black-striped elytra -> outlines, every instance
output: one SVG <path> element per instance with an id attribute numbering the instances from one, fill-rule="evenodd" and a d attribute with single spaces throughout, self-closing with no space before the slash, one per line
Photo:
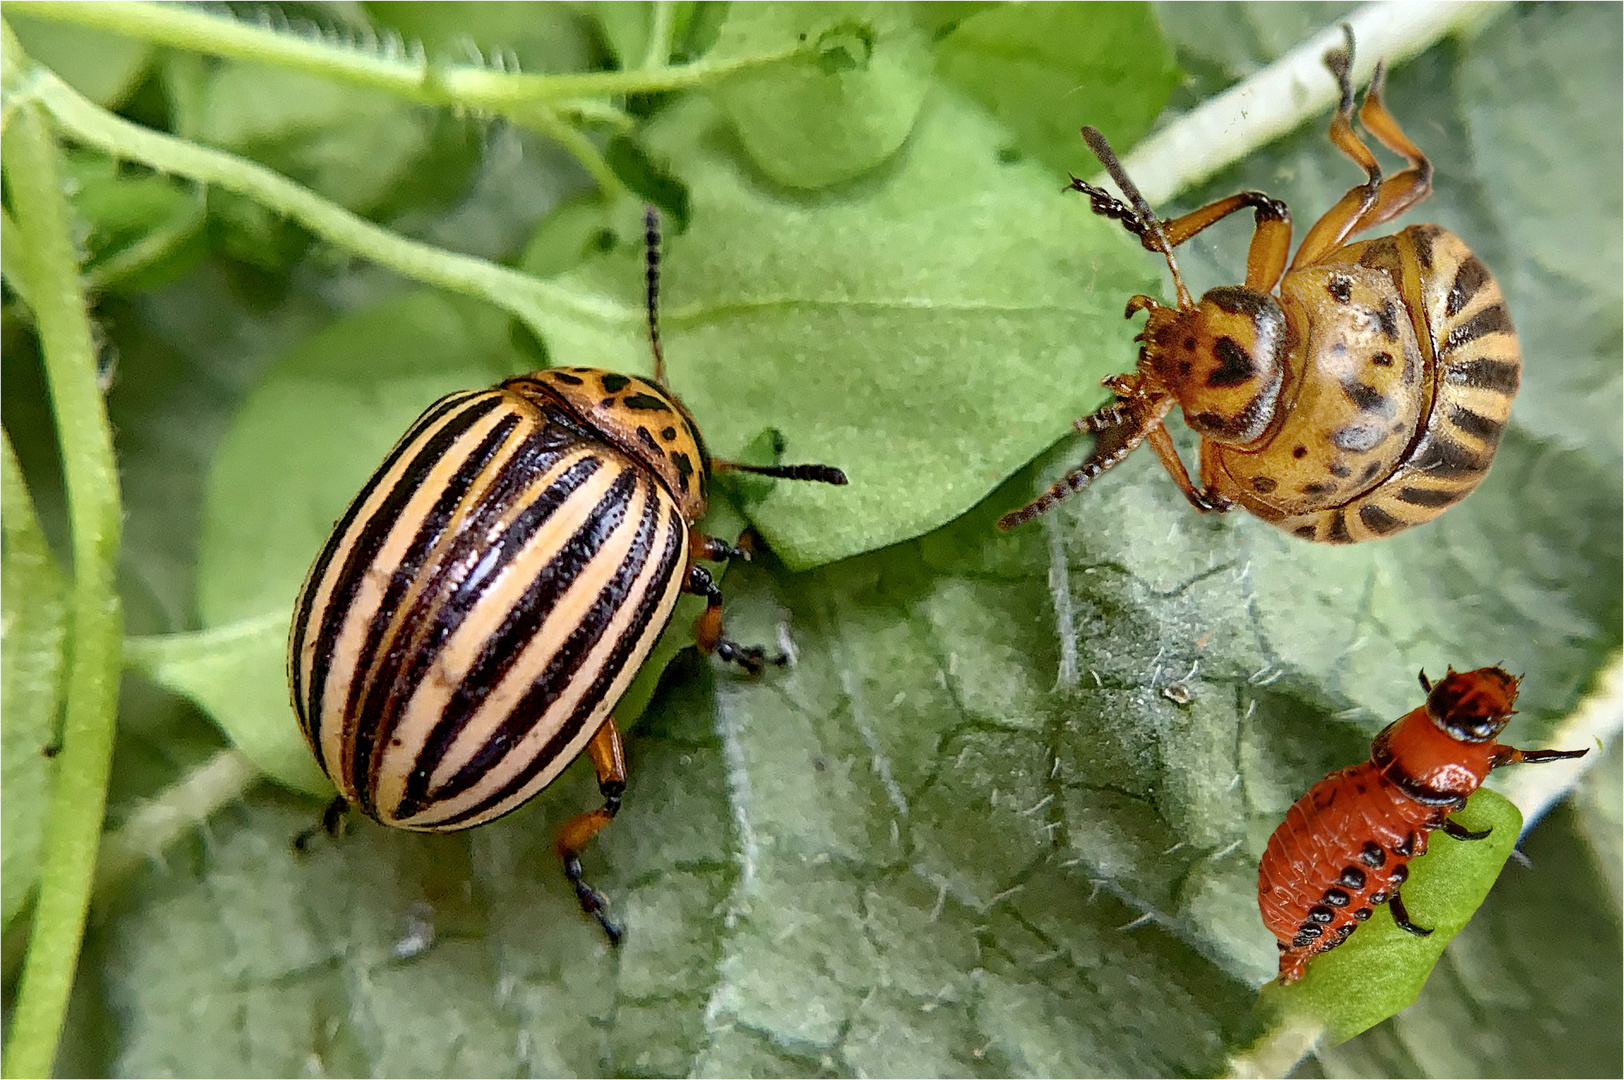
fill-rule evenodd
<path id="1" fill-rule="evenodd" d="M 295 605 L 289 644 L 289 680 L 294 709 L 316 760 L 340 791 L 323 822 L 334 832 L 347 805 L 393 828 L 437 832 L 469 828 L 513 811 L 548 785 L 584 749 L 595 768 L 604 805 L 567 821 L 555 845 L 581 905 L 616 943 L 622 931 L 607 915 L 605 897 L 583 881 L 578 852 L 617 814 L 626 784 L 622 741 L 611 712 L 670 619 L 680 593 L 706 597 L 695 632 L 698 646 L 753 673 L 782 660 L 723 636 L 720 590 L 699 560 L 722 561 L 745 552 L 696 528 L 706 511 L 710 473 L 731 470 L 844 485 L 843 472 L 825 465 L 754 466 L 710 458 L 692 417 L 667 386 L 658 326 L 659 239 L 657 214 L 646 213 L 648 331 L 655 366 L 652 380 L 587 367 L 551 368 L 439 399 L 411 426 L 356 496 L 315 559 Z"/>
<path id="2" fill-rule="evenodd" d="M 1071 189 L 1087 194 L 1093 211 L 1119 222 L 1148 249 L 1165 255 L 1177 292 L 1176 307 L 1142 295 L 1129 299 L 1126 315 L 1148 312 L 1136 370 L 1104 380 L 1116 399 L 1074 426 L 1097 437 L 1090 456 L 1037 499 L 998 521 L 1005 530 L 1031 520 L 1083 488 L 1146 440 L 1185 496 L 1200 511 L 1224 512 L 1239 505 L 1299 538 L 1344 544 L 1385 537 L 1430 520 L 1468 495 L 1488 473 L 1520 382 L 1521 351 L 1500 287 L 1462 240 L 1437 225 L 1413 225 L 1392 236 L 1351 243 L 1352 236 L 1404 214 L 1431 193 L 1433 165 L 1401 129 L 1382 101 L 1385 66 L 1379 63 L 1358 115 L 1367 133 L 1407 161 L 1407 168 L 1387 178 L 1353 126 L 1352 32 L 1345 24 L 1346 47 L 1325 56 L 1342 94 L 1328 133 L 1334 145 L 1363 168 L 1367 176 L 1311 227 L 1288 267 L 1292 227 L 1287 206 L 1258 191 L 1241 192 L 1169 221 L 1157 219 L 1099 131 L 1085 127 L 1082 134 L 1129 202 L 1073 177 Z M 1255 218 L 1244 285 L 1216 287 L 1194 302 L 1179 272 L 1174 249 L 1225 217 L 1249 207 Z M 1176 404 L 1201 440 L 1199 487 L 1193 483 L 1162 421 Z"/>

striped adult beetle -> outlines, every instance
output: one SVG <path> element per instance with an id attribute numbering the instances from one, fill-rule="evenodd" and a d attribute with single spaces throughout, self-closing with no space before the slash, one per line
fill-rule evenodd
<path id="1" fill-rule="evenodd" d="M 293 706 L 312 752 L 340 793 L 325 819 L 331 832 L 349 805 L 386 826 L 438 833 L 472 827 L 512 811 L 543 789 L 585 749 L 596 771 L 604 805 L 567 821 L 555 845 L 581 905 L 615 942 L 621 937 L 602 895 L 583 880 L 578 852 L 617 814 L 626 782 L 622 741 L 611 711 L 665 627 L 681 592 L 706 597 L 695 635 L 699 648 L 758 674 L 767 658 L 760 647 L 743 646 L 722 635 L 720 590 L 698 560 L 722 561 L 745 553 L 699 531 L 712 472 L 730 471 L 845 485 L 843 472 L 827 465 L 755 466 L 710 458 L 691 415 L 669 390 L 658 329 L 659 234 L 654 209 L 645 217 L 648 333 L 654 360 L 653 380 L 585 367 L 547 369 L 439 399 L 411 426 L 356 496 L 313 563 L 296 603 L 288 648 Z"/>
<path id="2" fill-rule="evenodd" d="M 1332 143 L 1366 171 L 1366 182 L 1353 188 L 1309 230 L 1288 268 L 1292 222 L 1286 205 L 1258 191 L 1241 192 L 1169 221 L 1157 219 L 1099 131 L 1085 127 L 1082 134 L 1129 202 L 1073 177 L 1071 189 L 1087 194 L 1094 212 L 1118 221 L 1147 248 L 1165 256 L 1176 288 L 1177 307 L 1140 295 L 1130 298 L 1126 315 L 1148 312 L 1136 371 L 1104 380 L 1116 399 L 1075 425 L 1097 437 L 1091 455 L 1035 501 L 999 520 L 1005 530 L 1029 521 L 1085 487 L 1146 439 L 1186 498 L 1200 511 L 1227 511 L 1238 505 L 1301 538 L 1342 544 L 1387 536 L 1435 517 L 1470 493 L 1487 474 L 1520 382 L 1521 352 L 1500 288 L 1462 240 L 1436 225 L 1413 225 L 1391 236 L 1354 243 L 1351 236 L 1406 213 L 1431 193 L 1432 164 L 1400 128 L 1383 103 L 1384 65 L 1378 66 L 1359 112 L 1361 125 L 1385 147 L 1406 158 L 1409 167 L 1385 180 L 1375 157 L 1353 129 L 1352 31 L 1345 26 L 1347 46 L 1325 57 L 1341 88 L 1340 105 L 1328 131 Z M 1225 217 L 1249 207 L 1255 212 L 1244 285 L 1213 288 L 1195 303 L 1180 274 L 1173 249 Z M 1162 421 L 1176 404 L 1201 440 L 1199 488 L 1193 484 Z"/>

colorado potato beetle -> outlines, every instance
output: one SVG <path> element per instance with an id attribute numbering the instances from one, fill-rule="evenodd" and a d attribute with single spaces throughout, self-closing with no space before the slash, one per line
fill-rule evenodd
<path id="1" fill-rule="evenodd" d="M 316 760 L 341 792 L 327 818 L 330 828 L 347 804 L 389 827 L 436 832 L 468 828 L 511 812 L 545 787 L 585 749 L 595 768 L 604 805 L 567 822 L 557 835 L 556 849 L 582 906 L 618 941 L 601 895 L 582 880 L 578 852 L 619 810 L 626 779 L 621 739 L 611 711 L 665 627 L 681 592 L 706 597 L 695 633 L 700 649 L 759 673 L 765 653 L 722 636 L 720 589 L 698 560 L 721 561 L 744 553 L 695 527 L 706 511 L 710 473 L 732 469 L 772 477 L 846 484 L 843 472 L 827 465 L 755 466 L 711 458 L 690 414 L 668 387 L 658 328 L 658 220 L 651 207 L 646 217 L 648 329 L 655 367 L 652 380 L 587 367 L 551 368 L 508 379 L 490 389 L 454 393 L 432 404 L 403 436 L 350 504 L 312 566 L 297 601 L 290 634 L 289 675 L 294 710 Z"/>
<path id="2" fill-rule="evenodd" d="M 1259 866 L 1258 895 L 1264 922 L 1279 941 L 1279 981 L 1285 985 L 1301 978 L 1311 957 L 1342 944 L 1381 903 L 1389 903 L 1398 927 L 1422 937 L 1432 933 L 1412 922 L 1400 896 L 1410 861 L 1426 852 L 1428 833 L 1440 828 L 1457 840 L 1481 840 L 1488 832 L 1472 832 L 1450 818 L 1493 769 L 1510 764 L 1582 757 L 1589 751 L 1522 750 L 1494 742 L 1512 714 L 1520 680 L 1496 666 L 1465 672 L 1450 671 L 1435 686 L 1421 673 L 1426 702 L 1376 735 L 1370 760 L 1328 775 L 1293 805 L 1269 841 Z"/>
<path id="3" fill-rule="evenodd" d="M 1088 485 L 1146 439 L 1184 495 L 1198 510 L 1224 512 L 1239 506 L 1301 538 L 1342 544 L 1383 537 L 1431 519 L 1469 494 L 1488 473 L 1520 381 L 1521 351 L 1498 284 L 1462 240 L 1436 225 L 1413 225 L 1392 236 L 1350 243 L 1354 235 L 1404 214 L 1431 193 L 1432 165 L 1400 128 L 1383 103 L 1384 65 L 1378 65 L 1358 116 L 1365 130 L 1409 165 L 1385 180 L 1380 165 L 1353 128 L 1352 33 L 1346 26 L 1347 45 L 1324 58 L 1341 86 L 1340 105 L 1328 131 L 1332 143 L 1366 171 L 1366 182 L 1353 188 L 1309 230 L 1288 268 L 1292 224 L 1286 205 L 1256 190 L 1238 193 L 1172 220 L 1158 220 L 1098 130 L 1084 127 L 1083 136 L 1129 202 L 1073 177 L 1070 188 L 1087 195 L 1094 212 L 1119 222 L 1147 248 L 1166 256 L 1178 301 L 1172 308 L 1141 294 L 1129 299 L 1126 316 L 1148 312 L 1136 370 L 1104 380 L 1116 399 L 1074 426 L 1097 437 L 1091 456 L 1037 499 L 999 520 L 1005 530 L 1027 522 Z M 1227 216 L 1248 207 L 1255 213 L 1244 284 L 1214 288 L 1194 303 L 1180 273 L 1173 249 Z M 1162 421 L 1176 404 L 1200 439 L 1200 488 L 1194 486 Z"/>

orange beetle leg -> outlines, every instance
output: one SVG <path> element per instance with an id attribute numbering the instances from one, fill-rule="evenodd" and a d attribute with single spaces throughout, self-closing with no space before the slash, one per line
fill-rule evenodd
<path id="1" fill-rule="evenodd" d="M 607 718 L 587 745 L 587 751 L 597 776 L 599 788 L 604 798 L 604 805 L 598 809 L 573 817 L 561 827 L 555 840 L 555 848 L 563 864 L 565 876 L 574 888 L 583 911 L 596 919 L 613 945 L 620 944 L 623 930 L 608 917 L 606 897 L 583 880 L 578 854 L 619 812 L 626 782 L 626 774 L 622 740 L 612 716 Z"/>

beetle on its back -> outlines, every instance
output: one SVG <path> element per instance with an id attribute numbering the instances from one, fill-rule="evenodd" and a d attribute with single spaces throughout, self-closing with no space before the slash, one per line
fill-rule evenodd
<path id="1" fill-rule="evenodd" d="M 1520 381 L 1521 352 L 1499 286 L 1461 240 L 1436 225 L 1414 225 L 1395 235 L 1350 244 L 1353 235 L 1400 216 L 1431 194 L 1432 165 L 1406 136 L 1383 104 L 1384 66 L 1378 65 L 1358 118 L 1382 145 L 1406 158 L 1409 167 L 1388 178 L 1353 128 L 1352 33 L 1346 27 L 1347 47 L 1325 57 L 1341 88 L 1341 104 L 1328 132 L 1333 143 L 1366 171 L 1367 181 L 1351 190 L 1309 230 L 1288 268 L 1292 219 L 1285 205 L 1257 191 L 1242 192 L 1165 223 L 1154 215 L 1099 132 L 1085 127 L 1084 136 L 1131 205 L 1074 177 L 1071 188 L 1089 196 L 1093 211 L 1121 222 L 1148 249 L 1165 255 L 1175 283 L 1178 306 L 1168 307 L 1145 295 L 1130 298 L 1126 314 L 1147 311 L 1137 371 L 1104 380 L 1117 399 L 1075 425 L 1097 436 L 1091 456 L 1038 499 L 999 520 L 1003 529 L 1027 522 L 1081 489 L 1147 439 L 1186 498 L 1201 511 L 1227 511 L 1238 505 L 1299 537 L 1339 544 L 1384 537 L 1433 518 L 1470 493 L 1487 474 Z M 1248 208 L 1256 218 L 1244 285 L 1215 288 L 1194 302 L 1179 272 L 1173 249 L 1230 214 Z M 1201 436 L 1200 488 L 1193 484 L 1162 421 L 1177 403 L 1189 427 Z"/>
<path id="2" fill-rule="evenodd" d="M 722 637 L 719 589 L 696 559 L 723 560 L 743 552 L 694 528 L 707 508 L 709 474 L 723 469 L 844 485 L 840 470 L 820 465 L 758 467 L 711 459 L 687 410 L 667 389 L 657 326 L 657 221 L 651 208 L 647 218 L 649 331 L 656 365 L 653 381 L 590 368 L 554 368 L 508 379 L 489 390 L 454 393 L 429 406 L 366 483 L 315 560 L 296 604 L 288 649 L 293 707 L 318 762 L 340 791 L 335 810 L 350 804 L 385 825 L 420 831 L 454 831 L 494 819 L 525 803 L 586 749 L 596 770 L 605 805 L 564 824 L 556 845 L 582 905 L 618 941 L 600 895 L 582 880 L 577 853 L 616 814 L 626 784 L 621 742 L 611 711 L 664 629 L 683 591 L 707 597 L 695 636 L 700 648 L 759 673 L 765 653 Z"/>

